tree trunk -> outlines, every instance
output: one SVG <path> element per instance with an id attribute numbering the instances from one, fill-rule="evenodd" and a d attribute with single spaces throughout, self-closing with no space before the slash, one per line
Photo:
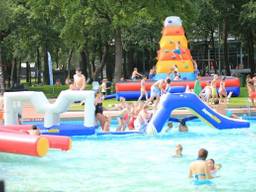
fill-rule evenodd
<path id="1" fill-rule="evenodd" d="M 69 51 L 69 54 L 67 62 L 67 70 L 68 74 L 67 78 L 70 79 L 71 77 L 71 61 L 73 53 L 73 49 L 72 47 Z"/>
<path id="2" fill-rule="evenodd" d="M 108 46 L 106 43 L 103 47 L 101 62 L 100 61 L 100 66 L 96 68 L 94 73 L 93 74 L 92 78 L 93 80 L 97 80 L 97 78 L 100 74 L 106 64 L 106 60 L 108 53 Z"/>
<path id="3" fill-rule="evenodd" d="M 214 73 L 217 74 L 217 70 L 216 57 L 215 43 L 214 38 L 214 30 L 211 31 L 211 37 L 212 47 L 214 54 L 213 55 L 214 59 L 213 57 L 214 60 L 213 65 L 214 69 Z"/>
<path id="4" fill-rule="evenodd" d="M 207 71 L 207 74 L 210 70 L 210 61 L 208 61 L 208 48 L 209 50 L 208 43 L 208 39 L 207 41 L 208 36 L 205 36 L 205 40 L 204 53 L 204 66 L 205 66 L 203 70 L 203 74 L 204 76 Z"/>
<path id="5" fill-rule="evenodd" d="M 3 94 L 4 92 L 4 86 L 5 88 L 4 83 L 4 79 L 3 68 L 2 55 L 2 51 L 1 42 L 0 44 L 0 93 Z"/>
<path id="6" fill-rule="evenodd" d="M 56 68 L 59 69 L 59 48 L 57 48 L 56 53 Z"/>
<path id="7" fill-rule="evenodd" d="M 248 33 L 248 56 L 249 66 L 251 70 L 251 74 L 254 74 L 255 72 L 254 57 L 254 41 L 253 32 L 250 30 Z"/>
<path id="8" fill-rule="evenodd" d="M 225 67 L 226 75 L 230 76 L 231 75 L 229 62 L 228 55 L 228 22 L 227 17 L 224 17 L 224 63 Z"/>
<path id="9" fill-rule="evenodd" d="M 88 68 L 89 64 L 89 56 L 87 51 L 85 47 L 84 47 L 80 53 L 80 58 L 81 56 L 80 63 L 81 69 L 83 73 L 87 79 L 90 78 L 91 78 L 91 71 L 89 67 Z"/>
<path id="10" fill-rule="evenodd" d="M 17 60 L 15 57 L 12 62 L 11 73 L 11 87 L 13 87 L 17 86 Z"/>
<path id="11" fill-rule="evenodd" d="M 114 83 L 119 81 L 122 76 L 122 45 L 121 36 L 121 32 L 120 30 L 116 30 L 115 35 L 115 66 L 114 79 Z"/>
<path id="12" fill-rule="evenodd" d="M 112 50 L 110 53 L 110 50 L 107 56 L 106 63 L 106 75 L 108 80 L 111 81 L 113 80 L 114 68 L 115 68 L 114 63 L 114 57 L 112 53 Z"/>
<path id="13" fill-rule="evenodd" d="M 128 52 L 124 51 L 123 56 L 124 57 L 123 70 L 124 78 L 127 78 L 128 77 L 127 68 L 127 53 Z"/>
<path id="14" fill-rule="evenodd" d="M 19 58 L 17 62 L 17 72 L 16 76 L 17 80 L 17 85 L 20 85 L 21 79 L 21 59 Z"/>
<path id="15" fill-rule="evenodd" d="M 44 58 L 44 73 L 43 71 L 44 83 L 48 85 L 49 85 L 50 81 L 49 80 L 49 73 L 48 58 L 48 44 L 49 43 L 45 42 Z"/>
<path id="16" fill-rule="evenodd" d="M 26 82 L 29 83 L 29 82 L 30 76 L 29 78 L 30 74 L 30 65 L 28 61 L 26 63 Z"/>
<path id="17" fill-rule="evenodd" d="M 37 58 L 36 67 L 36 71 L 37 83 L 40 84 L 41 82 L 41 66 L 40 51 L 38 47 L 36 50 L 36 58 L 37 56 L 36 60 Z"/>
<path id="18" fill-rule="evenodd" d="M 128 58 L 127 73 L 127 77 L 130 78 L 131 77 L 132 69 L 133 71 L 134 59 L 134 49 L 131 48 L 128 52 Z"/>

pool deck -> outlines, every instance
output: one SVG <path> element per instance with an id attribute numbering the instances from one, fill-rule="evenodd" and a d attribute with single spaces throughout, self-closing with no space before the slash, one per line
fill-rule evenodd
<path id="1" fill-rule="evenodd" d="M 37 113 L 33 107 L 28 103 L 27 103 L 25 104 L 24 104 L 22 113 L 23 119 L 23 120 L 28 121 L 42 121 L 43 117 L 43 114 L 41 114 Z M 84 112 L 82 111 L 69 111 L 61 114 L 61 118 L 66 119 L 83 119 L 84 116 Z M 241 107 L 243 108 L 228 108 L 235 114 L 247 114 L 256 113 L 256 109 L 255 107 L 251 108 L 245 107 Z M 192 114 L 189 110 L 185 109 L 178 109 L 176 110 L 173 111 L 175 112 L 171 113 L 175 116 L 192 115 Z M 106 114 L 112 114 L 109 116 L 118 116 L 118 112 L 112 112 L 106 112 Z M 211 106 L 214 108 L 219 105 L 214 105 L 216 106 Z"/>

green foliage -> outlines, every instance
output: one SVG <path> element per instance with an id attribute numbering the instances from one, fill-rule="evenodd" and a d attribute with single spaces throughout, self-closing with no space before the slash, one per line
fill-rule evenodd
<path id="1" fill-rule="evenodd" d="M 53 85 L 55 86 L 45 85 L 43 86 L 34 86 L 28 87 L 26 88 L 30 91 L 41 91 L 47 96 L 45 97 L 52 98 L 57 98 L 57 97 L 61 91 L 69 89 L 68 88 L 68 86 L 64 85 L 59 86 Z"/>

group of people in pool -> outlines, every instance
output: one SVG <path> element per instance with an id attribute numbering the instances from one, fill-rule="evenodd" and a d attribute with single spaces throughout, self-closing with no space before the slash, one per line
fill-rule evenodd
<path id="1" fill-rule="evenodd" d="M 202 148 L 198 151 L 198 156 L 196 160 L 191 163 L 189 167 L 189 178 L 192 178 L 194 183 L 194 184 L 198 185 L 203 184 L 211 184 L 210 178 L 211 179 L 212 179 L 219 176 L 218 171 L 220 170 L 221 166 L 221 164 L 216 164 L 214 160 L 215 159 L 207 159 L 208 153 L 208 152 L 206 149 Z M 177 144 L 176 147 L 175 151 L 175 155 L 172 157 L 177 157 L 179 158 L 183 156 L 182 152 L 183 150 L 183 148 L 181 144 Z"/>
<path id="2" fill-rule="evenodd" d="M 110 126 L 110 122 L 113 117 L 117 118 L 119 122 L 119 124 L 116 130 L 117 131 L 134 130 L 144 132 L 146 127 L 150 120 L 152 116 L 152 112 L 149 109 L 149 105 L 143 102 L 131 103 L 126 102 L 125 98 L 120 98 L 120 102 L 119 103 L 114 105 L 109 108 L 103 113 L 104 110 L 102 102 L 103 102 L 104 96 L 102 93 L 98 92 L 96 95 L 95 102 L 95 113 L 96 121 L 97 119 L 100 123 L 102 130 L 102 131 L 106 132 L 110 131 L 109 126 Z"/>

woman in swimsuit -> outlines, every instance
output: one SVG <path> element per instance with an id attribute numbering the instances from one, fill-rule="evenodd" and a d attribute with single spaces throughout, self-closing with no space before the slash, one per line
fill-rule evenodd
<path id="1" fill-rule="evenodd" d="M 108 132 L 109 130 L 109 119 L 105 116 L 103 114 L 103 98 L 101 93 L 97 93 L 95 100 L 95 111 L 96 121 L 97 119 L 100 123 L 102 130 L 103 131 L 104 131 Z"/>

